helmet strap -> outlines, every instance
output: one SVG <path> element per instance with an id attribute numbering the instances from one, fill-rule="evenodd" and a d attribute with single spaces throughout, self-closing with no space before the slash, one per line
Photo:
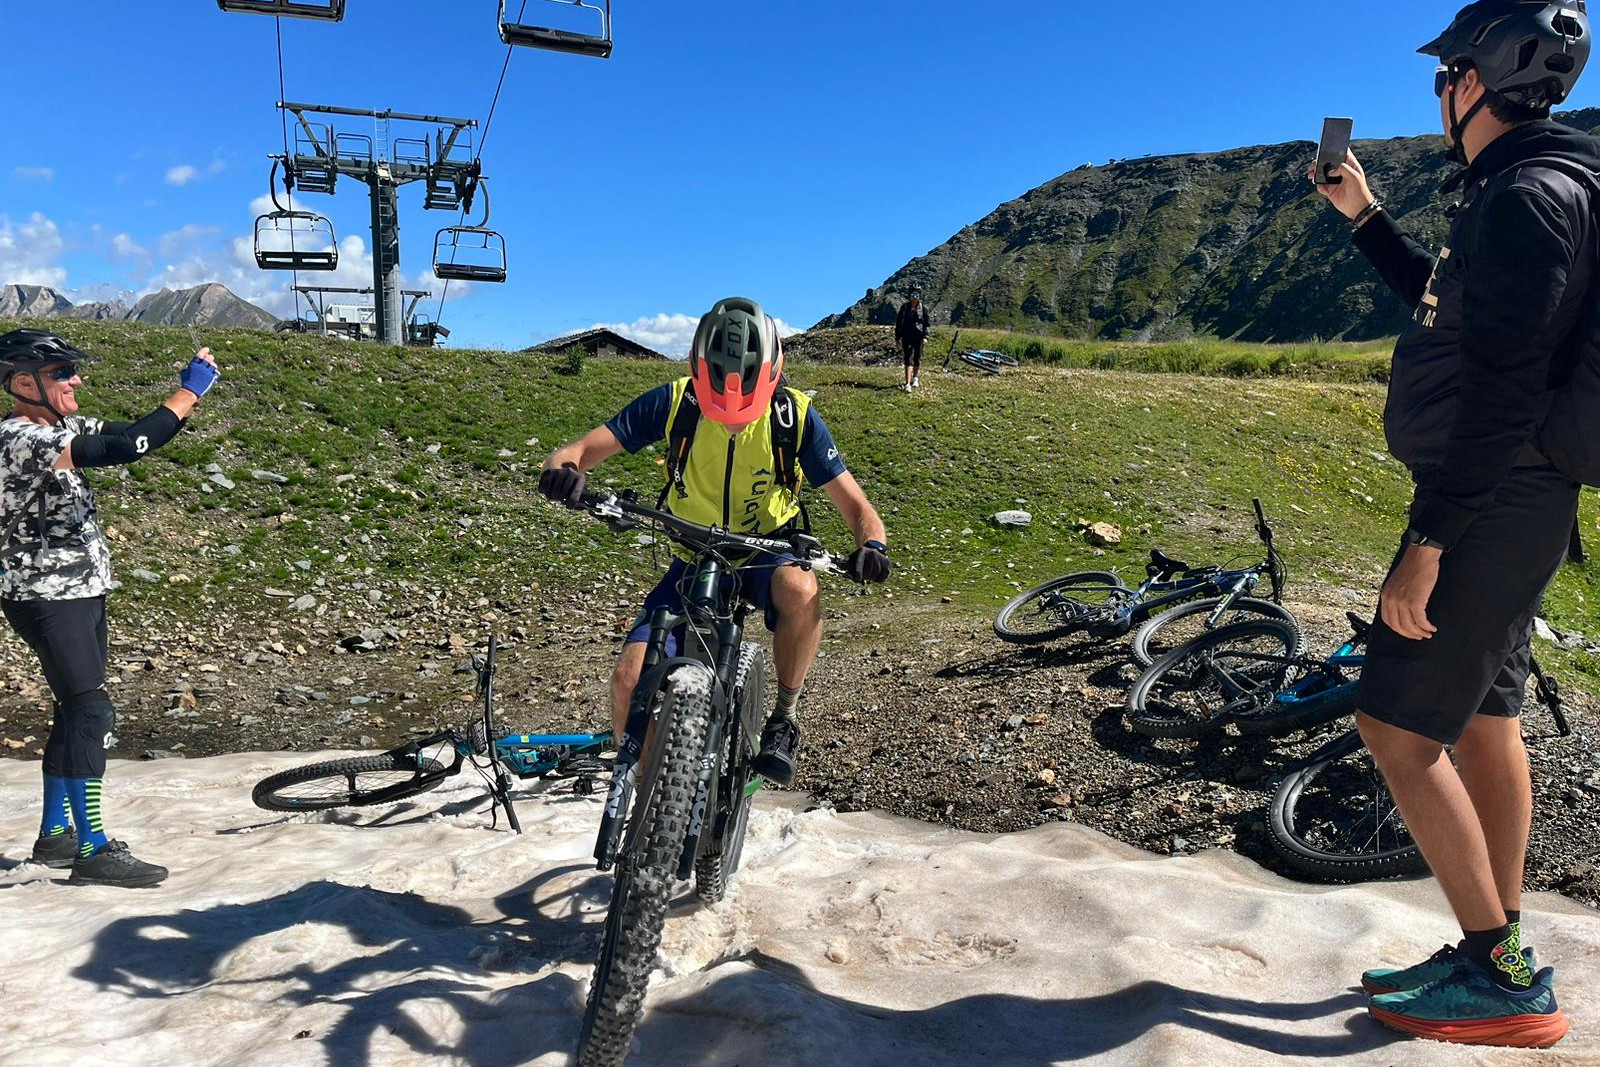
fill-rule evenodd
<path id="1" fill-rule="evenodd" d="M 1449 113 L 1451 124 L 1451 144 L 1447 153 L 1449 160 L 1464 167 L 1470 164 L 1464 145 L 1465 130 L 1472 120 L 1487 104 L 1489 99 L 1487 90 L 1472 107 L 1468 109 L 1466 115 L 1458 118 L 1453 81 L 1449 87 Z"/>
<path id="2" fill-rule="evenodd" d="M 18 405 L 41 407 L 50 412 L 57 420 L 64 421 L 66 416 L 52 405 L 47 398 L 47 393 L 41 373 L 37 368 L 29 371 L 16 370 L 6 380 L 4 388 Z M 35 382 L 39 397 L 36 401 L 22 397 L 13 391 L 11 383 L 18 374 L 25 373 L 32 377 Z"/>

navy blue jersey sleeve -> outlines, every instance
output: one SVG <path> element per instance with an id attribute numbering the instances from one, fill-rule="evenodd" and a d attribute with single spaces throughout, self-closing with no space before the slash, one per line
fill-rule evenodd
<path id="1" fill-rule="evenodd" d="M 807 482 L 812 485 L 822 487 L 848 471 L 847 467 L 828 428 L 814 405 L 808 407 L 805 425 L 801 442 L 799 458 L 801 469 Z"/>
<path id="2" fill-rule="evenodd" d="M 669 383 L 641 395 L 606 423 L 626 451 L 631 454 L 666 438 L 668 430 L 668 418 L 671 408 L 673 386 Z"/>

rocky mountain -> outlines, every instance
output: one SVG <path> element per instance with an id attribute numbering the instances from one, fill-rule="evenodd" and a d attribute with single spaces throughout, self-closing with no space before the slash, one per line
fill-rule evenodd
<path id="1" fill-rule="evenodd" d="M 164 290 L 144 297 L 131 307 L 116 301 L 74 304 L 60 292 L 50 287 L 22 285 L 0 285 L 0 319 L 64 317 L 122 321 L 139 321 L 165 325 L 184 324 L 272 329 L 278 321 L 276 317 L 235 295 L 222 284 L 209 283 L 185 290 Z"/>
<path id="2" fill-rule="evenodd" d="M 1348 225 L 1311 188 L 1305 176 L 1315 145 L 1296 142 L 1213 153 L 1140 158 L 1075 169 L 1011 201 L 899 270 L 855 305 L 816 324 L 820 327 L 892 323 L 912 284 L 921 284 L 936 322 L 1105 339 L 1164 340 L 1203 334 L 1248 341 L 1363 340 L 1398 333 L 1410 315 L 1348 241 Z M 1442 239 L 1446 226 L 1441 185 L 1456 169 L 1445 160 L 1438 135 L 1357 142 L 1354 147 L 1379 197 L 1407 228 L 1432 241 Z M 1600 126 L 1600 108 L 1556 116 L 1584 131 Z"/>
<path id="3" fill-rule="evenodd" d="M 67 312 L 72 306 L 71 302 L 55 289 L 45 286 L 10 284 L 0 287 L 0 318 L 12 319 L 49 317 Z"/>

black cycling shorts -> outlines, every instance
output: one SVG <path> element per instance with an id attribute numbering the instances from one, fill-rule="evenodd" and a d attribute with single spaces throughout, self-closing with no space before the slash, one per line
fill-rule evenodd
<path id="1" fill-rule="evenodd" d="M 905 367 L 919 369 L 925 343 L 924 339 L 905 342 L 902 346 Z"/>
<path id="2" fill-rule="evenodd" d="M 1458 740 L 1475 715 L 1519 716 L 1530 666 L 1532 625 L 1546 590 L 1569 548 L 1578 503 L 1579 485 L 1549 466 L 1514 468 L 1491 503 L 1473 522 L 1460 542 L 1442 556 L 1438 581 L 1426 611 L 1438 633 L 1418 642 L 1398 635 L 1378 618 L 1372 627 L 1360 683 L 1359 708 L 1370 717 L 1448 745 Z M 1419 487 L 1410 512 L 1415 517 L 1428 492 Z"/>

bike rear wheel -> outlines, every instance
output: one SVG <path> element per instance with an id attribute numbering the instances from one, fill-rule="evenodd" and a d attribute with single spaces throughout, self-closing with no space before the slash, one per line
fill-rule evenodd
<path id="1" fill-rule="evenodd" d="M 1215 729 L 1230 719 L 1267 705 L 1299 669 L 1294 659 L 1301 640 L 1299 629 L 1274 618 L 1240 622 L 1205 633 L 1164 655 L 1141 676 L 1129 692 L 1127 704 L 1129 724 L 1138 733 L 1157 738 L 1195 738 Z"/>
<path id="2" fill-rule="evenodd" d="M 1378 769 L 1354 729 L 1326 749 L 1324 757 L 1285 778 L 1273 796 L 1268 813 L 1273 845 L 1288 866 L 1320 880 L 1353 882 L 1417 874 L 1426 870 L 1426 863 L 1412 839 Z"/>
<path id="3" fill-rule="evenodd" d="M 1018 595 L 1001 609 L 994 622 L 994 632 L 1003 640 L 1014 643 L 1029 644 L 1043 642 L 1084 629 L 1093 622 L 1109 615 L 1112 608 L 1125 602 L 1131 593 L 1117 576 L 1108 572 L 1083 572 L 1062 577 L 1043 583 Z"/>
<path id="4" fill-rule="evenodd" d="M 664 681 L 654 743 L 665 745 L 656 782 L 642 782 L 624 839 L 632 841 L 638 828 L 644 833 L 638 849 L 619 858 L 604 934 L 587 1002 L 578 1056 L 579 1067 L 619 1067 L 626 1059 L 632 1035 L 640 1019 L 693 804 L 698 787 L 698 770 L 710 708 L 710 675 L 702 669 L 683 666 Z"/>
<path id="5" fill-rule="evenodd" d="M 995 361 L 987 359 L 973 352 L 964 352 L 959 354 L 959 358 L 965 363 L 993 375 L 999 374 L 1001 370 L 1001 365 Z"/>
<path id="6" fill-rule="evenodd" d="M 1254 618 L 1264 618 L 1282 621 L 1300 636 L 1292 655 L 1304 655 L 1304 640 L 1298 620 L 1289 610 L 1272 601 L 1246 597 L 1236 598 L 1214 626 L 1207 626 L 1211 614 L 1223 601 L 1225 597 L 1215 596 L 1180 604 L 1149 619 L 1137 630 L 1132 640 L 1132 653 L 1141 666 L 1147 667 L 1175 648 L 1202 634 L 1229 624 Z"/>
<path id="7" fill-rule="evenodd" d="M 265 809 L 290 812 L 322 810 L 389 802 L 414 796 L 437 787 L 449 773 L 445 765 L 429 757 L 392 752 L 376 755 L 327 761 L 290 769 L 267 777 L 259 782 L 252 791 L 252 802 Z"/>

